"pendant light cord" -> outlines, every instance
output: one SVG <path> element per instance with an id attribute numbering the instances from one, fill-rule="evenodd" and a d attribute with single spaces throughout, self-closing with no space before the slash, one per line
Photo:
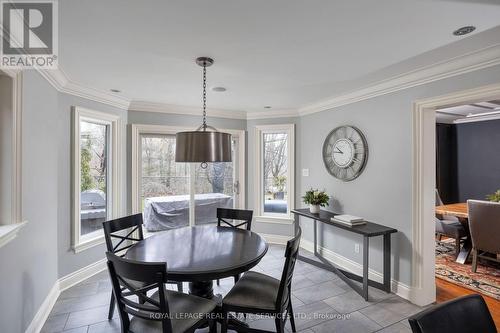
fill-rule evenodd
<path id="1" fill-rule="evenodd" d="M 203 123 L 202 125 L 203 131 L 206 131 L 207 127 L 206 118 L 206 63 L 204 60 L 203 65 Z"/>

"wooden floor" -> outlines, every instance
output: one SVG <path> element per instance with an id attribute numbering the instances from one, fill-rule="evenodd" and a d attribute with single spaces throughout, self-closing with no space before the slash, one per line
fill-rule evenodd
<path id="1" fill-rule="evenodd" d="M 437 303 L 443 302 L 457 297 L 474 293 L 473 291 L 454 284 L 438 278 L 436 278 L 436 299 Z M 498 331 L 500 331 L 500 301 L 497 300 L 488 296 L 482 295 L 484 298 L 492 315 L 496 325 Z"/>

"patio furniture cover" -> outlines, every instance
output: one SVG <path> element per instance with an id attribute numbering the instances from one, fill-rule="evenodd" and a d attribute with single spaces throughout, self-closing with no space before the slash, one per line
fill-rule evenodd
<path id="1" fill-rule="evenodd" d="M 146 198 L 144 204 L 144 225 L 148 231 L 156 231 L 165 230 L 182 227 L 189 225 L 189 207 L 190 195 L 177 195 L 175 196 L 170 196 Z M 216 214 L 217 208 L 229 208 L 233 207 L 233 200 L 230 196 L 220 193 L 209 193 L 205 194 L 195 194 L 195 223 L 200 224 L 213 223 L 217 221 Z"/>

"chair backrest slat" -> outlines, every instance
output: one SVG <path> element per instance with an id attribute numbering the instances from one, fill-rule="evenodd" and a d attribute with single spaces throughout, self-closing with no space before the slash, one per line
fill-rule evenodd
<path id="1" fill-rule="evenodd" d="M 169 314 L 169 308 L 167 300 L 165 296 L 165 287 L 164 285 L 167 281 L 167 264 L 160 262 L 153 263 L 136 261 L 120 257 L 113 253 L 108 251 L 106 254 L 108 261 L 107 263 L 122 325 L 123 331 L 128 332 L 130 324 L 128 314 L 149 320 L 162 321 L 163 332 L 172 333 L 172 327 Z M 153 292 L 158 291 L 158 299 L 149 297 L 147 292 Z M 137 300 L 133 297 L 129 296 L 137 296 Z"/>
<path id="2" fill-rule="evenodd" d="M 282 311 L 286 310 L 290 300 L 291 286 L 293 275 L 295 265 L 299 251 L 301 234 L 302 232 L 300 227 L 299 227 L 295 237 L 289 240 L 287 243 L 285 254 L 285 262 L 280 283 L 276 303 L 277 310 Z"/>
<path id="3" fill-rule="evenodd" d="M 109 221 L 103 222 L 103 227 L 107 249 L 108 252 L 117 253 L 129 248 L 134 243 L 144 239 L 142 227 L 143 221 L 142 213 L 124 217 Z M 128 229 L 131 229 L 124 235 L 118 233 Z M 138 237 L 136 238 L 131 235 L 137 231 Z M 116 239 L 116 244 L 112 243 Z M 125 241 L 125 245 L 121 246 L 124 243 Z"/>
<path id="4" fill-rule="evenodd" d="M 218 227 L 222 225 L 237 228 L 241 227 L 246 225 L 246 230 L 251 230 L 251 226 L 253 215 L 253 210 L 246 210 L 223 208 L 217 208 Z M 243 222 L 235 224 L 226 220 L 238 220 Z"/>

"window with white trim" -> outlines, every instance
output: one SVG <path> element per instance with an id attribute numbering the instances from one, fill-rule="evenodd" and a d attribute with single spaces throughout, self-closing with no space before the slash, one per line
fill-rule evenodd
<path id="1" fill-rule="evenodd" d="M 118 162 L 119 150 L 118 146 L 119 116 L 75 107 L 73 113 L 73 229 L 73 249 L 77 252 L 103 242 L 102 222 L 117 217 L 119 201 L 119 191 Z"/>
<path id="2" fill-rule="evenodd" d="M 262 125 L 256 127 L 256 146 L 257 150 L 256 181 L 257 186 L 256 191 L 256 204 L 257 216 L 272 218 L 289 218 L 291 209 L 293 209 L 294 197 L 294 124 L 285 124 L 283 125 Z"/>

